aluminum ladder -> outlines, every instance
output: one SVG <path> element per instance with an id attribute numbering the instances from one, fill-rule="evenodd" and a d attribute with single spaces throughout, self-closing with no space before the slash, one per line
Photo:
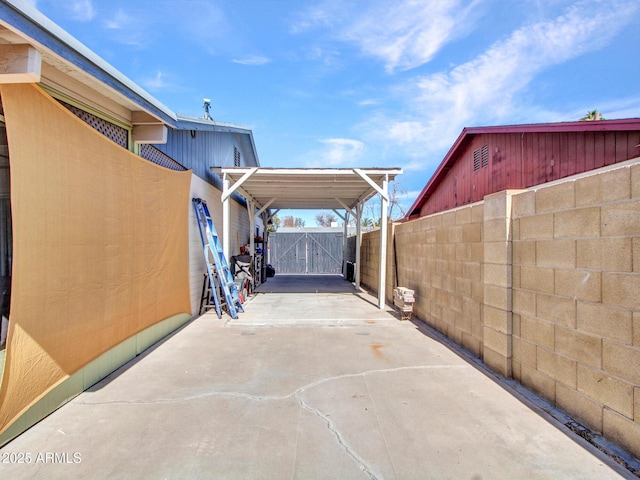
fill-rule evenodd
<path id="1" fill-rule="evenodd" d="M 221 308 L 221 304 L 213 275 L 217 275 L 222 292 L 225 298 L 226 306 L 229 313 L 233 319 L 238 319 L 238 312 L 243 312 L 242 304 L 235 283 L 225 256 L 217 233 L 205 201 L 199 198 L 192 198 L 192 200 L 203 246 L 203 252 L 205 259 L 210 286 L 218 318 L 222 317 Z M 213 257 L 213 266 L 210 258 Z"/>

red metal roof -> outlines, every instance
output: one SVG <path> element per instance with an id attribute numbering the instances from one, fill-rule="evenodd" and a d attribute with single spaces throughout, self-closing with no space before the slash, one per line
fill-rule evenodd
<path id="1" fill-rule="evenodd" d="M 410 208 L 404 220 L 416 217 L 428 197 L 437 187 L 457 160 L 456 152 L 469 141 L 472 136 L 480 134 L 525 133 L 582 132 L 615 131 L 627 131 L 640 130 L 640 118 L 630 118 L 626 119 L 548 123 L 495 126 L 466 127 L 462 131 L 428 182 Z"/>

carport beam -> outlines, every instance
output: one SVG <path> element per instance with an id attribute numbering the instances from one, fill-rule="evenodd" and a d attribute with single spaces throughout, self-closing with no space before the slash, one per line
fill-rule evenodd
<path id="1" fill-rule="evenodd" d="M 230 188 L 230 181 L 227 173 L 223 173 L 223 194 L 222 198 L 223 208 L 223 252 L 228 262 L 229 261 L 230 245 L 230 206 L 229 202 L 230 198 L 230 194 L 226 195 Z"/>
<path id="2" fill-rule="evenodd" d="M 380 309 L 384 309 L 386 301 L 386 274 L 387 240 L 387 213 L 389 200 L 388 199 L 388 176 L 385 176 L 382 186 L 383 194 L 381 194 L 381 217 L 380 240 L 380 254 L 379 277 L 378 300 L 378 305 Z"/>

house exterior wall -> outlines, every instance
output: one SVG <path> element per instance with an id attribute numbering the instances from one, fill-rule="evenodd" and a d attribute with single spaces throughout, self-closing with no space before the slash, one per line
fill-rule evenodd
<path id="1" fill-rule="evenodd" d="M 486 196 L 481 202 L 394 225 L 399 285 L 416 290 L 415 316 L 456 341 L 497 372 L 520 382 L 606 437 L 640 458 L 640 270 L 640 158 L 526 190 L 507 190 Z M 363 234 L 361 270 L 362 285 L 377 290 L 379 231 Z M 388 254 L 387 301 L 391 301 L 392 290 L 395 285 L 393 240 L 389 242 Z"/>
<path id="2" fill-rule="evenodd" d="M 490 133 L 472 135 L 454 159 L 450 170 L 421 208 L 420 215 L 424 216 L 481 200 L 487 195 L 508 189 L 524 189 L 634 158 L 639 155 L 640 131 L 629 131 Z M 480 152 L 481 158 L 483 146 L 487 149 L 487 161 L 485 167 L 480 157 L 480 167 L 474 170 L 474 152 Z"/>

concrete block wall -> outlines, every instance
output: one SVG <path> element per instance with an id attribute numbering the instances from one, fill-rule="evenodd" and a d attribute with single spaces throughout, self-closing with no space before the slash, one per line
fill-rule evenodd
<path id="1" fill-rule="evenodd" d="M 527 190 L 501 192 L 485 197 L 484 202 L 394 225 L 398 277 L 400 285 L 416 290 L 415 316 L 445 334 L 476 355 L 499 374 L 514 378 L 640 459 L 640 158 Z M 379 232 L 363 235 L 361 270 L 362 285 L 377 289 Z M 387 301 L 395 285 L 393 238 L 389 242 L 388 258 Z"/>
<path id="2" fill-rule="evenodd" d="M 605 436 L 640 457 L 640 249 L 640 164 L 636 161 L 574 177 L 512 196 L 513 239 L 513 377 Z"/>

